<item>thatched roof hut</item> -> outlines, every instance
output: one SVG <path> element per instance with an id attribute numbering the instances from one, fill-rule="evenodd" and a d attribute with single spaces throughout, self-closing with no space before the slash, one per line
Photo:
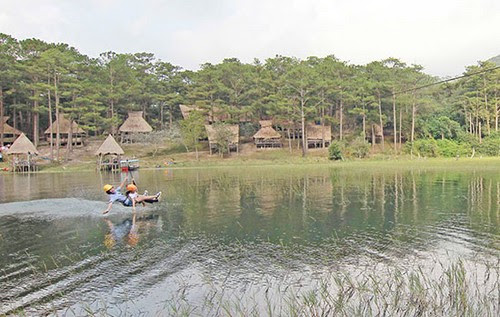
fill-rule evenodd
<path id="1" fill-rule="evenodd" d="M 331 142 L 332 138 L 331 127 L 328 125 L 322 126 L 320 125 L 308 124 L 306 128 L 307 141 L 309 147 L 323 147 L 323 143 L 327 147 Z"/>
<path id="2" fill-rule="evenodd" d="M 6 116 L 4 116 L 0 121 L 0 125 L 3 125 L 3 131 L 4 135 L 19 135 L 23 132 L 17 129 L 16 129 L 8 124 L 7 122 L 10 117 Z"/>
<path id="3" fill-rule="evenodd" d="M 97 168 L 102 170 L 106 170 L 117 171 L 120 169 L 120 158 L 124 153 L 123 149 L 119 145 L 116 141 L 110 133 L 105 140 L 94 154 L 98 157 L 97 162 Z M 109 159 L 103 160 L 106 155 L 110 155 L 115 156 Z"/>
<path id="4" fill-rule="evenodd" d="M 330 140 L 332 139 L 331 127 L 329 125 L 325 125 L 325 126 L 309 124 L 307 127 L 306 131 L 307 135 L 307 139 L 312 139 L 310 140 L 318 139 L 323 140 L 321 139 Z"/>
<path id="5" fill-rule="evenodd" d="M 60 139 L 61 145 L 67 144 L 69 137 L 71 127 L 72 139 L 72 144 L 79 144 L 83 145 L 83 136 L 85 135 L 85 131 L 74 121 L 70 122 L 70 120 L 66 118 L 63 114 L 60 114 L 58 120 L 56 120 L 44 132 L 46 140 L 50 140 L 51 134 L 54 141 L 56 138 L 58 121 L 59 123 L 59 129 Z"/>
<path id="6" fill-rule="evenodd" d="M 44 134 L 56 134 L 58 121 L 59 121 L 59 131 L 61 135 L 69 135 L 70 131 L 70 127 L 72 126 L 72 134 L 74 135 L 83 134 L 86 132 L 74 121 L 70 122 L 64 115 L 60 114 L 59 116 L 59 120 L 56 120 L 45 130 Z"/>
<path id="7" fill-rule="evenodd" d="M 31 157 L 34 155 L 38 155 L 39 153 L 36 148 L 30 140 L 22 132 L 7 151 L 7 155 L 12 155 L 16 157 L 12 161 L 12 172 L 27 172 L 36 171 L 38 167 Z M 27 156 L 25 160 L 20 158 L 23 155 Z"/>
<path id="8" fill-rule="evenodd" d="M 3 131 L 4 143 L 12 143 L 21 133 L 22 135 L 22 131 L 16 129 L 8 124 L 7 122 L 9 118 L 8 116 L 3 116 L 5 117 L 0 118 L 0 126 L 3 126 Z"/>
<path id="9" fill-rule="evenodd" d="M 239 126 L 237 125 L 226 125 L 225 127 L 230 131 L 232 136 L 229 144 L 230 150 L 234 150 L 238 151 L 239 137 Z M 210 151 L 211 155 L 213 150 L 217 149 L 216 134 L 217 133 L 216 128 L 212 125 L 205 125 L 205 128 L 207 133 L 209 144 Z"/>
<path id="10" fill-rule="evenodd" d="M 128 117 L 122 125 L 120 126 L 119 131 L 123 133 L 148 133 L 152 131 L 152 128 L 143 117 L 143 111 L 132 111 L 128 113 Z"/>
<path id="11" fill-rule="evenodd" d="M 231 143 L 238 143 L 239 141 L 239 126 L 237 125 L 227 125 L 226 127 L 231 131 L 232 135 Z M 216 130 L 213 125 L 205 125 L 205 127 L 209 141 L 210 142 L 214 142 L 216 134 Z"/>
<path id="12" fill-rule="evenodd" d="M 110 154 L 113 155 L 123 155 L 124 153 L 123 149 L 120 146 L 116 141 L 111 134 L 109 134 L 105 141 L 104 141 L 95 153 L 96 156 L 102 156 Z"/>
<path id="13" fill-rule="evenodd" d="M 281 139 L 281 135 L 275 130 L 272 127 L 268 126 L 267 127 L 263 127 L 252 137 L 255 139 L 277 139 L 275 138 Z"/>
<path id="14" fill-rule="evenodd" d="M 143 117 L 143 111 L 132 111 L 128 113 L 128 117 L 125 121 L 120 127 L 119 129 L 121 136 L 121 142 L 134 142 L 132 135 L 135 134 L 142 134 L 151 132 L 153 130 L 152 128 Z"/>
<path id="15" fill-rule="evenodd" d="M 258 148 L 260 147 L 264 147 L 265 148 L 269 147 L 273 148 L 282 146 L 281 139 L 281 135 L 275 130 L 270 126 L 266 126 L 264 127 L 263 127 L 253 136 L 255 143 Z"/>
<path id="16" fill-rule="evenodd" d="M 17 139 L 14 142 L 7 152 L 8 155 L 17 155 L 24 154 L 28 155 L 37 154 L 39 153 L 33 144 L 26 136 L 24 133 L 21 133 Z"/>

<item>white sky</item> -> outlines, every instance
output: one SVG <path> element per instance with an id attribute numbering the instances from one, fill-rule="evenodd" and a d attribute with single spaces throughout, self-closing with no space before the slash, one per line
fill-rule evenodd
<path id="1" fill-rule="evenodd" d="M 187 69 L 198 69 L 199 65 L 206 62 L 219 63 L 223 58 L 234 57 L 249 63 L 255 58 L 264 59 L 278 54 L 298 57 L 334 55 L 343 60 L 359 65 L 389 57 L 397 57 L 410 64 L 415 63 L 423 65 L 428 73 L 441 76 L 453 76 L 463 72 L 464 67 L 500 54 L 500 0 L 262 0 L 30 0 L 0 0 L 0 32 L 9 34 L 18 39 L 37 38 L 47 41 L 68 43 L 89 56 L 96 57 L 102 52 L 111 51 L 123 53 L 150 52 L 159 58 Z"/>

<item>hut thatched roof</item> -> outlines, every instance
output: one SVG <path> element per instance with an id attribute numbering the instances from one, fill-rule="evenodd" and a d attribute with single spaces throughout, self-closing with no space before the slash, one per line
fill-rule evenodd
<path id="1" fill-rule="evenodd" d="M 59 132 L 62 134 L 69 134 L 70 130 L 70 122 L 64 115 L 60 114 L 59 117 Z M 56 133 L 57 129 L 58 120 L 56 120 L 45 130 L 44 134 L 52 134 Z M 75 134 L 80 134 L 85 133 L 85 131 L 79 127 L 79 125 L 74 121 L 72 121 L 72 133 Z"/>
<path id="2" fill-rule="evenodd" d="M 262 128 L 267 127 L 272 127 L 273 121 L 271 120 L 260 120 L 259 123 Z"/>
<path id="3" fill-rule="evenodd" d="M 3 133 L 6 134 L 20 135 L 23 132 L 19 130 L 14 128 L 7 123 L 7 122 L 10 117 L 6 116 L 4 116 L 0 121 L 0 126 L 3 125 Z"/>
<path id="4" fill-rule="evenodd" d="M 103 155 L 111 154 L 118 155 L 123 155 L 124 153 L 123 149 L 122 149 L 110 133 L 104 142 L 103 142 L 99 148 L 95 153 L 96 156 Z"/>
<path id="5" fill-rule="evenodd" d="M 141 111 L 133 111 L 135 112 L 130 112 L 128 113 L 128 117 L 124 123 L 120 126 L 119 130 L 120 132 L 143 133 L 151 132 L 152 128 L 146 121 L 143 117 L 143 112 Z"/>
<path id="6" fill-rule="evenodd" d="M 192 106 L 184 105 L 180 104 L 179 107 L 181 111 L 181 113 L 184 119 L 187 119 L 189 116 L 190 112 L 195 110 L 200 111 L 202 110 L 200 108 L 193 105 Z"/>
<path id="7" fill-rule="evenodd" d="M 14 142 L 7 152 L 8 155 L 19 154 L 38 154 L 38 152 L 32 142 L 26 137 L 24 133 L 21 133 L 20 135 Z"/>
<path id="8" fill-rule="evenodd" d="M 272 139 L 281 138 L 281 135 L 275 130 L 272 127 L 268 126 L 267 127 L 263 127 L 252 137 L 255 139 Z"/>
<path id="9" fill-rule="evenodd" d="M 306 128 L 307 135 L 307 139 L 322 140 L 322 139 L 326 140 L 330 140 L 332 139 L 331 128 L 328 124 L 323 127 L 323 134 L 322 131 L 322 127 L 323 126 L 319 125 L 308 124 Z"/>
<path id="10" fill-rule="evenodd" d="M 231 131 L 232 135 L 231 143 L 238 144 L 239 142 L 239 126 L 237 125 L 226 125 L 227 128 Z M 205 125 L 206 132 L 208 137 L 209 143 L 214 143 L 216 138 L 216 130 L 213 125 Z"/>

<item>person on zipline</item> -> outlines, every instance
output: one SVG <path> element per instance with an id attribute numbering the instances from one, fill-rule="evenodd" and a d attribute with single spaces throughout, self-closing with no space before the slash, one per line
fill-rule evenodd
<path id="1" fill-rule="evenodd" d="M 128 175 L 117 188 L 109 184 L 104 185 L 103 190 L 108 194 L 109 200 L 108 207 L 101 213 L 107 214 L 111 209 L 114 202 L 120 202 L 125 206 L 130 207 L 135 206 L 135 203 L 146 202 L 152 203 L 154 202 L 158 202 L 160 195 L 161 197 L 161 192 L 158 192 L 156 195 L 152 196 L 137 195 L 137 196 L 133 195 L 133 198 L 127 196 L 121 193 L 121 190 L 127 181 L 128 179 Z M 136 191 L 138 189 L 135 187 Z"/>
<path id="2" fill-rule="evenodd" d="M 132 206 L 134 209 L 137 203 L 142 203 L 143 206 L 145 206 L 145 203 L 153 203 L 158 202 L 159 197 L 161 196 L 161 192 L 158 192 L 156 195 L 152 196 L 148 196 L 147 191 L 148 190 L 145 191 L 143 195 L 139 195 L 137 191 L 138 189 L 134 180 L 132 180 L 132 183 L 127 185 L 126 190 L 127 188 L 126 196 L 128 200 L 132 201 Z"/>

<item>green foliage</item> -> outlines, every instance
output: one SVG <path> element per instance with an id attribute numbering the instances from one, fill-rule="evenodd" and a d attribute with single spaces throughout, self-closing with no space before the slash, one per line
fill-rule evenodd
<path id="1" fill-rule="evenodd" d="M 230 146 L 234 137 L 234 133 L 230 130 L 228 125 L 223 123 L 219 123 L 214 125 L 215 134 L 214 137 L 214 141 L 217 145 L 218 151 L 222 157 L 225 153 L 230 153 Z"/>
<path id="2" fill-rule="evenodd" d="M 492 156 L 500 156 L 500 133 L 495 133 L 490 136 L 483 139 L 482 143 L 477 147 L 477 152 L 483 155 Z"/>
<path id="3" fill-rule="evenodd" d="M 331 160 L 343 160 L 344 158 L 343 151 L 344 153 L 345 148 L 343 143 L 338 141 L 333 141 L 329 147 L 328 150 L 328 158 Z"/>
<path id="4" fill-rule="evenodd" d="M 495 156 L 500 155 L 500 138 L 493 136 L 491 137 L 485 138 L 481 144 L 472 137 L 472 143 L 467 142 L 467 138 L 461 138 L 461 141 L 444 139 L 445 140 L 423 139 L 416 140 L 413 144 L 413 152 L 414 154 L 426 157 L 462 157 L 471 156 L 474 148 L 478 154 L 490 156 Z M 411 143 L 408 142 L 404 149 L 406 153 L 411 153 Z"/>
<path id="5" fill-rule="evenodd" d="M 479 144 L 479 140 L 474 136 L 471 134 L 464 131 L 460 131 L 457 135 L 457 136 L 456 140 L 460 143 L 467 144 L 472 148 L 477 148 Z"/>
<path id="6" fill-rule="evenodd" d="M 252 137 L 259 129 L 259 128 L 256 124 L 250 123 L 244 123 L 240 125 L 240 136 L 243 137 Z"/>
<path id="7" fill-rule="evenodd" d="M 444 138 L 451 139 L 455 139 L 462 130 L 459 123 L 445 116 L 441 116 L 436 118 L 432 118 L 427 125 L 427 130 L 431 136 L 437 139 L 439 138 L 444 139 Z"/>
<path id="8" fill-rule="evenodd" d="M 363 158 L 367 157 L 370 151 L 370 146 L 362 137 L 358 137 L 352 142 L 349 145 L 350 152 L 357 158 Z"/>
<path id="9" fill-rule="evenodd" d="M 411 150 L 413 146 L 413 153 L 420 156 L 427 157 L 437 157 L 438 155 L 438 149 L 437 145 L 436 140 L 432 139 L 420 139 L 414 141 L 413 144 L 410 142 L 406 143 L 405 148 L 406 149 L 404 149 L 406 153 L 411 153 Z"/>
<path id="10" fill-rule="evenodd" d="M 180 124 L 182 139 L 185 146 L 188 151 L 190 147 L 195 149 L 197 151 L 199 148 L 199 140 L 207 135 L 205 133 L 204 123 L 205 123 L 203 115 L 198 111 L 192 111 L 187 119 L 183 120 Z"/>
<path id="11" fill-rule="evenodd" d="M 443 140 L 437 140 L 436 143 L 437 148 L 438 156 L 445 157 L 455 157 L 460 156 L 458 157 L 470 156 L 472 151 L 470 144 L 466 143 L 460 143 L 456 141 L 452 140 L 445 139 Z"/>

